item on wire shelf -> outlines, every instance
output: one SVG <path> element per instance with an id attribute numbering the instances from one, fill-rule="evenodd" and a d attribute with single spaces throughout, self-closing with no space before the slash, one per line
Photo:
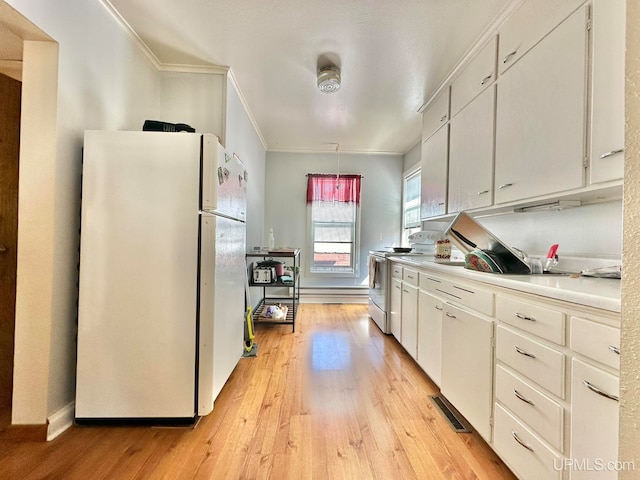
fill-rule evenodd
<path id="1" fill-rule="evenodd" d="M 265 307 L 260 315 L 260 319 L 281 320 L 285 320 L 288 311 L 288 307 L 281 304 L 271 305 Z"/>

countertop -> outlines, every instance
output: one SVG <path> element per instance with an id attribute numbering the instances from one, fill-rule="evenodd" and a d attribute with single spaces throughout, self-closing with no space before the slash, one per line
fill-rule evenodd
<path id="1" fill-rule="evenodd" d="M 424 268 L 435 273 L 441 273 L 479 282 L 559 300 L 615 312 L 621 312 L 621 285 L 619 279 L 597 278 L 577 276 L 549 275 L 540 274 L 534 275 L 510 275 L 479 272 L 466 269 L 462 266 L 436 263 L 434 257 L 418 255 L 414 256 L 390 256 L 389 260 L 418 268 Z"/>

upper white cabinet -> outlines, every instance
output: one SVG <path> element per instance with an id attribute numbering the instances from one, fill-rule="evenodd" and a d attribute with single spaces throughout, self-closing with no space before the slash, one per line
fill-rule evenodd
<path id="1" fill-rule="evenodd" d="M 425 140 L 422 145 L 421 182 L 421 219 L 446 214 L 447 185 L 449 133 L 449 129 L 447 125 L 446 127 L 440 129 L 433 135 Z"/>
<path id="2" fill-rule="evenodd" d="M 592 0 L 592 70 L 591 114 L 590 177 L 591 184 L 623 178 L 624 148 L 624 121 L 625 115 L 624 102 L 625 50 L 625 0 Z"/>
<path id="3" fill-rule="evenodd" d="M 452 83 L 450 97 L 451 95 L 451 116 L 452 118 L 470 102 L 485 89 L 492 85 L 496 77 L 496 60 L 497 38 L 493 37 L 478 53 L 469 63 Z"/>
<path id="4" fill-rule="evenodd" d="M 575 12 L 499 78 L 496 123 L 495 184 L 495 204 L 504 203 L 582 187 L 584 183 L 584 170 L 586 119 L 586 89 L 587 7 Z"/>
<path id="5" fill-rule="evenodd" d="M 450 89 L 447 87 L 435 98 L 423 112 L 422 137 L 423 142 L 437 130 L 448 123 L 449 116 Z"/>
<path id="6" fill-rule="evenodd" d="M 527 0 L 508 20 L 499 30 L 498 70 L 501 75 L 514 64 L 545 36 L 585 1 L 583 0 Z"/>
<path id="7" fill-rule="evenodd" d="M 483 92 L 452 119 L 450 123 L 450 140 L 448 186 L 448 213 L 455 213 L 466 210 L 488 206 L 492 205 L 493 195 L 494 111 L 495 107 L 495 87 L 493 86 Z"/>

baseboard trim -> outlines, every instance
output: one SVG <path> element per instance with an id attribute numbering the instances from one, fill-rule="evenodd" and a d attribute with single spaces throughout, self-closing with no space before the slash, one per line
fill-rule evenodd
<path id="1" fill-rule="evenodd" d="M 52 414 L 48 419 L 48 429 L 46 437 L 46 441 L 51 441 L 73 425 L 75 416 L 75 401 L 71 402 Z"/>
<path id="2" fill-rule="evenodd" d="M 304 287 L 300 289 L 300 303 L 320 303 L 343 304 L 368 304 L 368 288 L 358 287 Z"/>

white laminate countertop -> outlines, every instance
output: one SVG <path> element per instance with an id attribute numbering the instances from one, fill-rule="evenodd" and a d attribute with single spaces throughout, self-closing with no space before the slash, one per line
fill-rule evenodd
<path id="1" fill-rule="evenodd" d="M 510 275 L 479 272 L 466 269 L 462 266 L 436 263 L 432 256 L 393 256 L 389 257 L 392 261 L 418 268 L 423 268 L 433 272 L 441 273 L 532 294 L 619 313 L 621 309 L 621 285 L 619 279 L 565 276 L 561 275 Z"/>

